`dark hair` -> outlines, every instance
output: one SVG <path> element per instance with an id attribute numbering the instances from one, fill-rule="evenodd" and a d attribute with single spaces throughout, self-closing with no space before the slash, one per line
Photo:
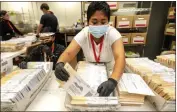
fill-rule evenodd
<path id="1" fill-rule="evenodd" d="M 93 14 L 97 11 L 102 11 L 108 18 L 108 22 L 110 19 L 110 8 L 108 4 L 104 1 L 94 1 L 93 3 L 92 1 L 88 7 L 87 14 L 87 21 L 89 21 L 89 20 Z"/>
<path id="2" fill-rule="evenodd" d="M 47 3 L 43 3 L 40 7 L 41 11 L 43 9 L 49 10 L 49 7 Z"/>
<path id="3" fill-rule="evenodd" d="M 2 10 L 0 12 L 0 17 L 4 16 L 7 12 L 8 11 Z"/>

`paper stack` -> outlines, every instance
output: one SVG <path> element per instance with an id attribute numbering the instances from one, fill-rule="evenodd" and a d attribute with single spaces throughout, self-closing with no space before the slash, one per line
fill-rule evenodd
<path id="1" fill-rule="evenodd" d="M 117 96 L 114 96 L 117 94 L 113 94 L 109 96 L 111 97 L 98 97 L 97 89 L 99 85 L 103 82 L 107 80 L 107 77 L 106 68 L 104 64 L 99 64 L 83 62 L 84 61 L 80 62 L 79 62 L 77 66 L 77 72 L 72 69 L 71 71 L 71 69 L 72 67 L 67 66 L 69 65 L 65 65 L 65 69 L 70 73 L 68 74 L 72 74 L 71 78 L 64 85 L 65 90 L 71 95 L 69 95 L 67 94 L 65 102 L 65 106 L 70 110 L 75 110 L 88 111 L 95 110 L 93 111 L 104 110 L 117 110 L 120 106 Z M 70 84 L 71 86 L 72 84 L 72 89 L 71 88 Z M 68 90 L 72 90 L 72 91 L 68 91 Z M 75 95 L 73 94 L 74 92 L 75 94 Z"/>
<path id="2" fill-rule="evenodd" d="M 176 100 L 175 95 L 175 72 L 168 72 L 166 73 L 161 73 L 151 74 L 147 74 L 144 78 L 144 79 L 151 89 L 152 89 L 158 94 L 166 100 L 169 101 L 174 101 Z"/>
<path id="3" fill-rule="evenodd" d="M 41 40 L 50 38 L 50 37 L 54 35 L 56 33 L 40 33 L 40 38 Z"/>
<path id="4" fill-rule="evenodd" d="M 170 54 L 168 55 L 163 55 L 157 56 L 157 62 L 161 63 L 163 65 L 168 66 L 166 67 L 173 68 L 175 71 L 176 65 L 176 58 L 175 60 L 176 55 L 174 54 Z"/>
<path id="5" fill-rule="evenodd" d="M 144 100 L 145 96 L 154 96 L 154 93 L 152 91 L 140 76 L 136 74 L 128 73 L 124 73 L 121 78 L 119 82 L 117 87 L 119 96 L 119 101 L 121 104 L 122 105 L 139 105 L 144 104 Z"/>
<path id="6" fill-rule="evenodd" d="M 21 70 L 18 70 L 14 71 L 1 79 L 1 111 L 24 111 L 30 103 L 35 97 L 41 89 L 49 77 L 50 74 L 46 74 L 44 70 L 42 69 L 25 69 Z"/>
<path id="7" fill-rule="evenodd" d="M 20 50 L 25 46 L 28 46 L 32 44 L 32 42 L 35 42 L 37 40 L 35 36 L 25 36 L 27 37 L 19 38 L 15 38 L 5 41 L 1 41 L 1 52 L 12 52 Z"/>
<path id="8" fill-rule="evenodd" d="M 152 61 L 147 58 L 136 58 L 132 59 L 126 59 L 126 71 L 134 73 L 136 73 L 142 76 L 142 77 L 149 86 L 152 89 L 156 96 L 148 96 L 148 98 L 156 108 L 157 110 L 162 111 L 174 111 L 175 109 L 175 99 L 176 101 L 175 92 L 175 71 L 171 68 L 169 68 L 158 63 Z"/>
<path id="9" fill-rule="evenodd" d="M 171 68 L 169 68 L 160 64 L 161 63 L 157 63 L 153 61 L 148 59 L 149 58 L 126 58 L 126 71 L 132 72 L 140 75 L 143 77 L 148 73 L 161 73 L 168 72 L 172 72 L 175 71 Z"/>
<path id="10" fill-rule="evenodd" d="M 16 41 L 1 41 L 1 52 L 12 52 L 20 50 L 24 47 L 25 43 L 24 42 Z"/>
<path id="11" fill-rule="evenodd" d="M 45 74 L 50 74 L 52 72 L 53 66 L 53 62 L 28 62 L 27 64 L 27 68 L 30 69 L 45 69 L 43 70 L 47 73 Z"/>
<path id="12" fill-rule="evenodd" d="M 112 105 L 118 105 L 118 98 L 116 97 L 80 97 L 74 96 L 76 97 L 72 97 L 71 104 L 74 105 L 78 105 L 89 106 L 87 105 L 93 106 L 97 106 Z"/>
<path id="13" fill-rule="evenodd" d="M 106 66 L 103 64 L 89 63 L 84 61 L 80 61 L 77 66 L 76 71 L 77 69 L 77 74 L 88 84 L 89 84 L 90 87 L 95 91 L 97 91 L 98 86 L 102 83 L 102 82 L 107 81 L 108 77 L 107 75 Z"/>
<path id="14" fill-rule="evenodd" d="M 84 96 L 82 97 L 89 96 L 96 96 L 97 93 L 89 86 L 89 84 L 84 81 L 72 67 L 67 63 L 66 63 L 64 67 L 69 74 L 70 76 L 69 80 L 65 83 L 64 84 L 63 88 L 66 90 L 69 95 L 73 97 L 76 96 Z"/>
<path id="15" fill-rule="evenodd" d="M 22 43 L 35 42 L 37 40 L 36 36 L 24 36 L 26 37 L 15 38 L 5 41 L 8 42 L 22 42 Z"/>

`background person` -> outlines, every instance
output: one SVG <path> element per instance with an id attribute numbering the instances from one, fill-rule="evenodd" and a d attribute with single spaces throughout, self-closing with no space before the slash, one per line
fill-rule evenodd
<path id="1" fill-rule="evenodd" d="M 12 38 L 12 37 L 16 37 L 16 34 L 19 35 L 23 36 L 21 35 L 23 35 L 13 24 L 9 19 L 9 15 L 7 11 L 3 10 L 1 10 L 0 13 L 0 34 L 2 41 L 8 40 Z"/>

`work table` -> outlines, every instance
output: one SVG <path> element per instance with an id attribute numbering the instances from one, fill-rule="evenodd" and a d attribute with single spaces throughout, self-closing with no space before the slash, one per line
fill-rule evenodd
<path id="1" fill-rule="evenodd" d="M 66 91 L 64 89 L 60 88 L 59 89 L 59 85 L 55 78 L 54 74 L 52 74 L 52 77 L 50 77 L 42 89 L 33 101 L 26 110 L 27 111 L 68 111 L 65 107 L 64 102 L 65 104 Z M 145 103 L 141 106 L 121 106 L 118 111 L 156 111 L 156 110 L 150 102 L 146 99 L 145 98 Z"/>

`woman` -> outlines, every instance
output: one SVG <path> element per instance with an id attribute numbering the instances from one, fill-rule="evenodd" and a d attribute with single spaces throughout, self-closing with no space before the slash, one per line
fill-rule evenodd
<path id="1" fill-rule="evenodd" d="M 99 96 L 108 96 L 113 92 L 117 85 L 117 80 L 118 82 L 120 78 L 123 73 L 125 64 L 125 61 L 124 48 L 120 33 L 113 27 L 109 26 L 108 23 L 110 19 L 110 10 L 109 5 L 105 2 L 91 2 L 88 8 L 87 13 L 87 18 L 89 26 L 86 27 L 80 32 L 74 38 L 70 44 L 61 56 L 59 57 L 58 62 L 55 69 L 55 74 L 57 78 L 63 81 L 67 81 L 69 77 L 69 76 L 64 68 L 64 64 L 67 62 L 71 61 L 76 55 L 82 47 L 82 49 L 86 58 L 86 61 L 99 63 L 100 62 L 109 62 L 113 60 L 114 58 L 115 62 L 113 70 L 113 71 L 108 80 L 104 82 L 98 87 L 97 91 L 99 94 Z"/>
<path id="2" fill-rule="evenodd" d="M 9 22 L 9 16 L 7 12 L 8 11 L 3 10 L 1 11 L 0 12 L 0 31 L 1 29 L 0 36 L 2 37 L 2 41 L 12 39 L 10 38 L 15 37 L 15 34 L 22 35 L 23 35 L 13 24 L 10 20 Z"/>

